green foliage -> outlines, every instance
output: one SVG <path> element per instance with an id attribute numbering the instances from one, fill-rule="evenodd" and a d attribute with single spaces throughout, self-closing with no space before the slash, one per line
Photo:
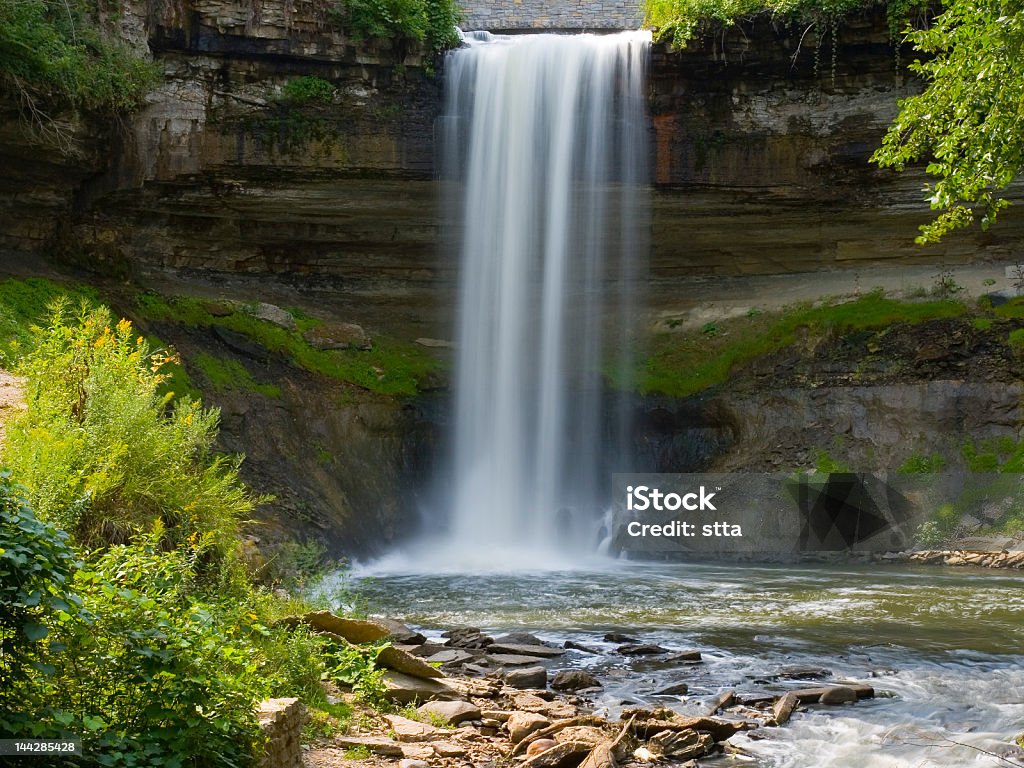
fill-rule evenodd
<path id="1" fill-rule="evenodd" d="M 993 320 L 990 318 L 985 318 L 975 318 L 972 322 L 974 328 L 980 331 L 987 331 L 991 329 Z"/>
<path id="2" fill-rule="evenodd" d="M 834 30 L 836 23 L 847 15 L 881 4 L 881 0 L 643 0 L 642 5 L 645 16 L 645 25 L 656 30 L 657 39 L 671 42 L 680 47 L 697 34 L 702 25 L 709 23 L 728 26 L 743 18 L 759 14 L 767 14 L 784 20 L 818 27 L 819 38 L 824 37 L 825 30 Z M 921 0 L 894 0 L 885 3 L 891 33 L 894 38 L 912 13 L 926 6 Z"/>
<path id="3" fill-rule="evenodd" d="M 822 449 L 816 451 L 814 458 L 815 468 L 817 472 L 825 474 L 842 473 L 848 473 L 852 471 L 850 467 L 847 463 L 832 456 L 826 451 Z"/>
<path id="4" fill-rule="evenodd" d="M 731 371 L 757 358 L 793 345 L 801 338 L 834 336 L 864 330 L 883 328 L 900 323 L 914 324 L 936 319 L 961 316 L 967 311 L 962 303 L 949 300 L 918 302 L 903 302 L 887 298 L 880 292 L 873 292 L 854 301 L 790 307 L 776 316 L 742 317 L 716 324 L 716 334 L 664 334 L 655 341 L 653 353 L 644 361 L 635 379 L 641 392 L 658 392 L 678 396 L 686 396 L 726 381 Z"/>
<path id="5" fill-rule="evenodd" d="M 946 542 L 948 536 L 938 521 L 931 520 L 923 523 L 918 527 L 915 537 L 915 542 L 920 546 L 926 548 L 934 548 L 940 546 Z"/>
<path id="6" fill-rule="evenodd" d="M 277 547 L 272 558 L 262 570 L 259 575 L 261 582 L 275 587 L 280 587 L 290 592 L 302 593 L 308 587 L 324 576 L 331 565 L 338 565 L 328 560 L 326 548 L 320 543 L 314 540 L 304 542 L 288 541 Z"/>
<path id="7" fill-rule="evenodd" d="M 961 453 L 969 470 L 975 473 L 1019 473 L 1024 472 L 1024 442 L 1019 442 L 1008 436 L 977 441 L 966 441 L 961 448 Z"/>
<path id="8" fill-rule="evenodd" d="M 1024 329 L 1015 329 L 1008 334 L 1007 342 L 1011 348 L 1018 354 L 1024 354 Z"/>
<path id="9" fill-rule="evenodd" d="M 202 373 L 213 388 L 218 392 L 235 391 L 257 393 L 270 398 L 281 398 L 281 392 L 277 385 L 258 383 L 241 363 L 234 359 L 218 357 L 207 353 L 199 353 L 190 360 Z"/>
<path id="10" fill-rule="evenodd" d="M 93 289 L 75 285 L 64 285 L 40 278 L 10 279 L 0 282 L 0 365 L 11 368 L 20 356 L 28 352 L 34 342 L 32 327 L 42 321 L 46 312 L 45 308 L 61 297 L 76 304 L 98 305 L 99 297 Z"/>
<path id="11" fill-rule="evenodd" d="M 440 51 L 457 46 L 459 42 L 455 28 L 459 20 L 459 10 L 454 0 L 344 0 L 344 6 L 347 12 L 349 24 L 355 36 L 365 38 L 385 38 L 406 39 L 424 42 L 431 51 Z"/>
<path id="12" fill-rule="evenodd" d="M 311 102 L 330 103 L 334 94 L 334 88 L 331 83 L 319 77 L 313 76 L 300 76 L 289 80 L 282 89 L 282 98 L 297 104 L 305 104 Z"/>
<path id="13" fill-rule="evenodd" d="M 298 330 L 290 331 L 242 311 L 234 312 L 224 317 L 215 317 L 206 310 L 201 300 L 185 297 L 166 298 L 154 293 L 140 294 L 137 300 L 140 313 L 149 320 L 176 322 L 195 327 L 221 326 L 245 335 L 271 352 L 281 354 L 297 366 L 311 372 L 360 386 L 372 392 L 387 395 L 415 395 L 421 384 L 441 369 L 440 363 L 412 345 L 381 337 L 375 338 L 373 350 L 319 350 L 310 345 Z"/>
<path id="14" fill-rule="evenodd" d="M 936 242 L 949 232 L 978 222 L 985 230 L 1008 203 L 998 195 L 1020 172 L 1024 164 L 1024 118 L 1020 95 L 1024 90 L 1024 8 L 1015 0 L 952 0 L 930 28 L 910 32 L 908 38 L 923 56 L 910 66 L 928 84 L 922 93 L 900 101 L 900 112 L 872 159 L 880 165 L 900 170 L 917 161 L 927 161 L 927 172 L 938 179 L 924 189 L 932 209 L 942 211 L 933 222 L 922 226 L 918 243 Z"/>
<path id="15" fill-rule="evenodd" d="M 21 680 L 27 672 L 23 668 L 33 657 L 32 648 L 47 638 L 49 631 L 45 623 L 60 615 L 69 619 L 78 613 L 82 603 L 78 596 L 67 593 L 67 587 L 75 568 L 80 565 L 70 547 L 65 533 L 39 519 L 11 483 L 7 472 L 0 474 L 0 677 L 9 681 Z"/>
<path id="16" fill-rule="evenodd" d="M 9 421 L 6 457 L 39 515 L 68 531 L 82 544 L 123 541 L 161 521 L 170 540 L 179 543 L 194 534 L 209 538 L 214 549 L 223 552 L 233 545 L 238 522 L 249 514 L 257 501 L 237 480 L 237 461 L 211 454 L 219 413 L 184 399 L 167 411 L 167 396 L 158 394 L 164 357 L 151 353 L 143 337 L 135 337 L 131 324 L 123 319 L 114 327 L 108 311 L 84 309 L 73 318 L 64 305 L 56 306 L 46 329 L 39 331 L 35 349 L 21 362 L 20 371 L 28 377 L 27 410 Z"/>
<path id="17" fill-rule="evenodd" d="M 335 683 L 349 688 L 362 699 L 377 706 L 384 706 L 386 687 L 383 681 L 384 670 L 374 666 L 374 661 L 382 649 L 389 644 L 385 641 L 375 644 L 357 646 L 326 641 L 324 653 L 326 664 L 325 677 Z"/>
<path id="18" fill-rule="evenodd" d="M 116 34 L 104 32 L 97 22 L 98 10 L 95 4 L 82 0 L 0 0 L 0 88 L 17 97 L 29 120 L 46 133 L 57 128 L 48 115 L 50 106 L 112 111 L 130 110 L 138 106 L 144 94 L 156 81 L 157 71 L 153 65 L 139 59 L 117 41 Z"/>
<path id="19" fill-rule="evenodd" d="M 941 455 L 937 454 L 932 454 L 928 456 L 923 456 L 915 454 L 909 457 L 898 467 L 897 472 L 901 474 L 933 474 L 941 471 L 945 465 L 945 461 Z"/>

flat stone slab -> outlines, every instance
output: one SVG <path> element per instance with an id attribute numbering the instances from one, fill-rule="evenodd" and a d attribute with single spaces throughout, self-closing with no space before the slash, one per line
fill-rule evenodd
<path id="1" fill-rule="evenodd" d="M 445 678 L 445 674 L 437 668 L 432 666 L 424 660 L 394 646 L 387 646 L 380 651 L 375 662 L 377 666 L 396 671 L 413 677 L 431 679 Z"/>
<path id="2" fill-rule="evenodd" d="M 492 654 L 503 654 L 520 655 L 550 658 L 554 658 L 564 654 L 565 650 L 561 648 L 554 648 L 542 645 L 528 644 L 496 643 L 488 645 L 488 652 Z"/>
<path id="3" fill-rule="evenodd" d="M 293 627 L 299 623 L 305 623 L 316 631 L 325 632 L 337 635 L 354 644 L 373 642 L 387 637 L 390 633 L 388 628 L 376 622 L 347 618 L 338 616 L 329 611 L 308 612 L 301 617 L 291 616 L 283 618 L 280 622 Z"/>
<path id="4" fill-rule="evenodd" d="M 428 679 L 410 676 L 393 670 L 388 670 L 383 674 L 383 679 L 386 689 L 385 695 L 390 699 L 401 704 L 406 704 L 414 701 L 447 700 L 454 700 L 463 698 L 460 694 L 437 679 Z"/>
<path id="5" fill-rule="evenodd" d="M 446 649 L 425 658 L 425 661 L 429 664 L 438 664 L 461 663 L 466 661 L 470 661 L 476 658 L 473 654 L 461 649 Z"/>
<path id="6" fill-rule="evenodd" d="M 538 660 L 543 657 L 514 654 L 500 654 L 489 654 L 485 658 L 493 664 L 499 666 L 524 666 L 537 664 Z"/>
<path id="7" fill-rule="evenodd" d="M 344 736 L 337 736 L 332 739 L 335 745 L 348 749 L 363 747 L 376 754 L 395 757 L 404 757 L 402 745 L 394 740 L 385 737 L 371 736 L 362 737 Z"/>
<path id="8" fill-rule="evenodd" d="M 800 689 L 793 692 L 800 703 L 816 703 L 820 701 L 822 696 L 832 689 L 837 688 L 851 689 L 858 699 L 869 698 L 874 697 L 875 693 L 873 686 L 864 684 L 848 682 L 843 682 L 832 685 L 810 688 Z"/>
<path id="9" fill-rule="evenodd" d="M 408 743 L 425 742 L 444 737 L 448 734 L 444 729 L 438 728 L 432 725 L 396 715 L 386 715 L 385 717 L 395 734 L 395 739 L 399 742 Z"/>

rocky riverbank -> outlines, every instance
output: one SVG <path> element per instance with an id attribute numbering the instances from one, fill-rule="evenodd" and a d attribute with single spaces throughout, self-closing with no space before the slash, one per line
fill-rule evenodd
<path id="1" fill-rule="evenodd" d="M 358 762 L 383 765 L 397 762 L 403 768 L 422 768 L 516 762 L 527 768 L 613 768 L 663 762 L 696 766 L 700 759 L 722 754 L 743 754 L 743 749 L 729 741 L 737 733 L 784 726 L 800 708 L 848 705 L 875 695 L 874 687 L 863 682 L 833 679 L 829 669 L 813 666 L 783 667 L 742 691 L 724 688 L 709 698 L 690 696 L 686 676 L 695 674 L 704 661 L 699 650 L 666 647 L 631 636 L 611 632 L 602 638 L 602 645 L 614 644 L 611 652 L 568 640 L 559 645 L 522 632 L 494 638 L 474 628 L 453 629 L 432 640 L 394 620 L 356 621 L 321 612 L 291 619 L 354 644 L 389 639 L 375 662 L 383 668 L 388 700 L 403 708 L 400 713 L 364 713 L 348 731 L 304 746 L 306 766 L 321 768 Z M 606 653 L 630 664 L 674 668 L 676 681 L 651 692 L 646 705 L 630 699 L 602 704 L 601 695 L 608 681 L 578 666 L 582 659 Z"/>

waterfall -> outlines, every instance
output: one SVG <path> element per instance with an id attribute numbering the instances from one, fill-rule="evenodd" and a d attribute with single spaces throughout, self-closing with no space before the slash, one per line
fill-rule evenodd
<path id="1" fill-rule="evenodd" d="M 446 110 L 442 125 L 443 174 L 451 187 L 450 214 L 461 252 L 455 388 L 454 474 L 448 534 L 454 549 L 492 553 L 497 549 L 595 549 L 601 492 L 616 464 L 614 445 L 623 435 L 602 383 L 603 368 L 624 364 L 607 358 L 607 350 L 623 351 L 634 304 L 635 267 L 646 258 L 646 131 L 644 79 L 650 36 L 643 31 L 608 35 L 538 35 L 502 36 L 474 32 L 446 61 Z"/>

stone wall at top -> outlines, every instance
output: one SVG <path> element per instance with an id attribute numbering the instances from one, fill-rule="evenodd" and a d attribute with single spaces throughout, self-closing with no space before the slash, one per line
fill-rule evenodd
<path id="1" fill-rule="evenodd" d="M 641 26 L 642 18 L 638 0 L 476 0 L 462 3 L 464 13 L 463 28 L 469 30 L 486 30 L 495 32 L 538 31 L 603 31 L 637 29 Z"/>

